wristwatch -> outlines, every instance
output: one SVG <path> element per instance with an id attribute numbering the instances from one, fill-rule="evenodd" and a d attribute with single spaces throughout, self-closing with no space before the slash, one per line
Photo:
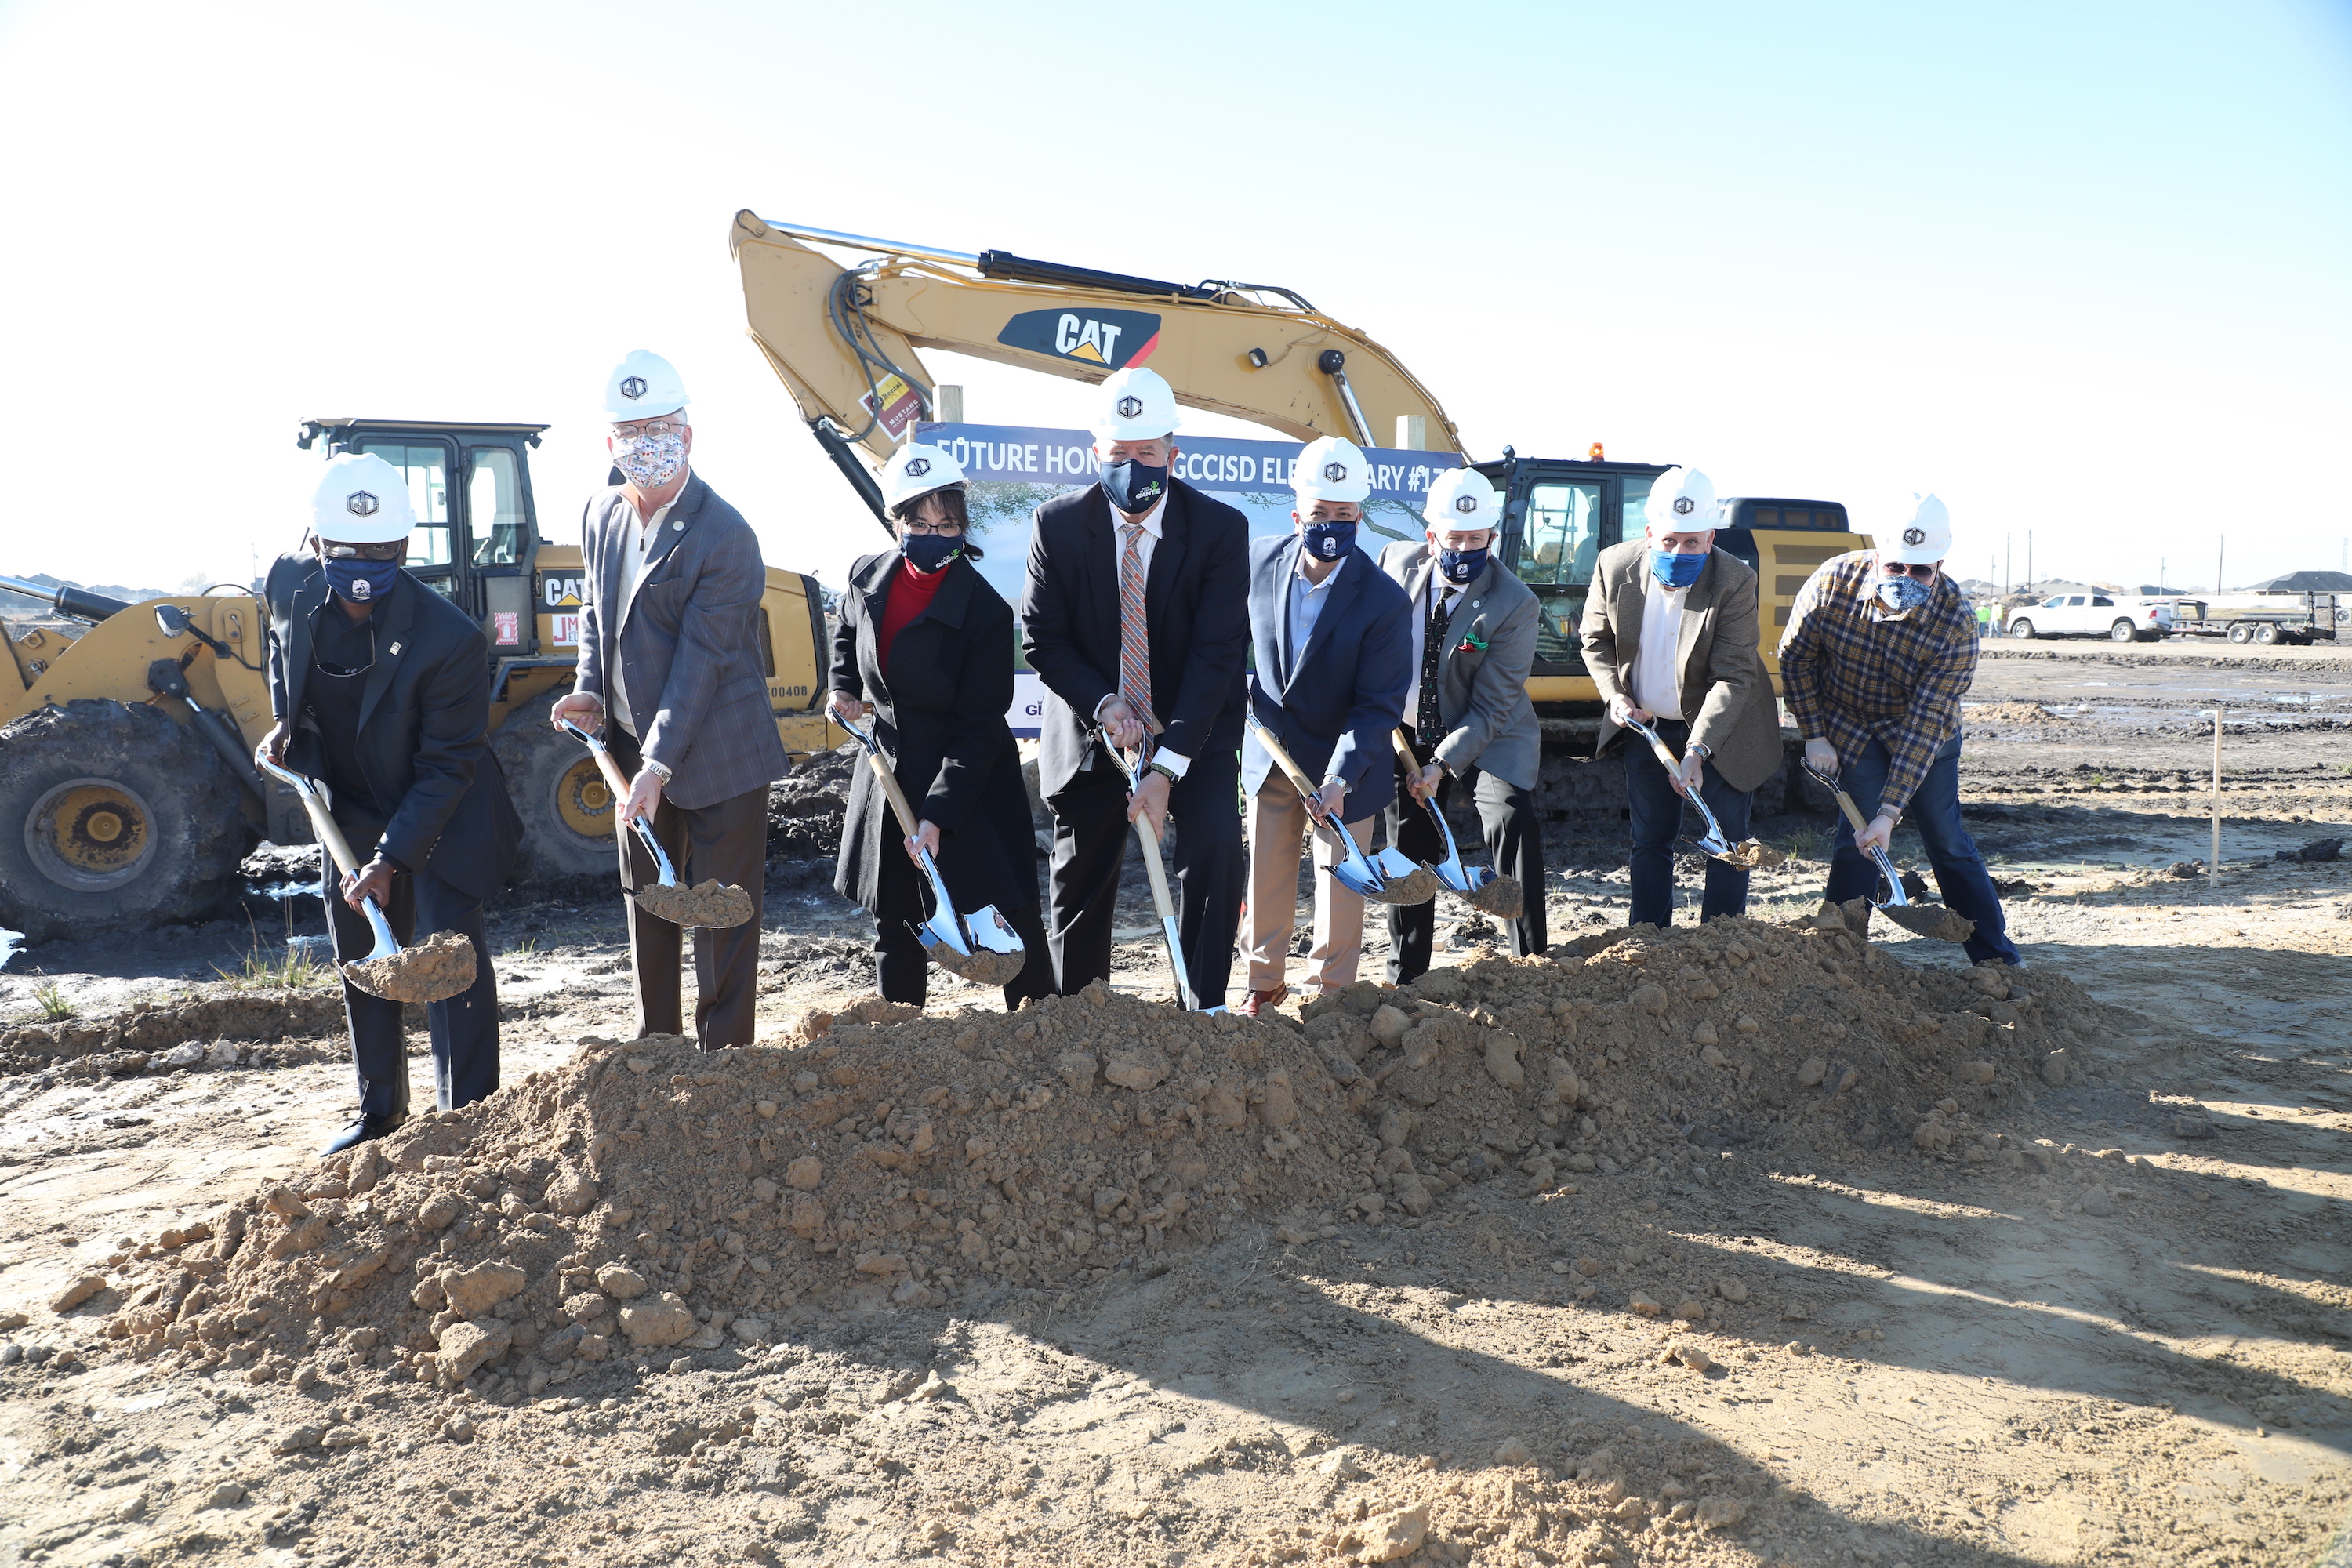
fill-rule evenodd
<path id="1" fill-rule="evenodd" d="M 1163 763 L 1156 759 L 1148 765 L 1146 772 L 1160 774 L 1168 779 L 1171 784 L 1178 780 L 1179 775 Z"/>
<path id="2" fill-rule="evenodd" d="M 672 771 L 668 766 L 652 759 L 643 759 L 642 763 L 643 769 L 653 773 L 667 785 L 671 780 L 673 775 Z"/>
<path id="3" fill-rule="evenodd" d="M 1705 743 L 1693 742 L 1685 748 L 1688 753 L 1698 757 L 1703 761 L 1712 758 L 1712 748 Z"/>

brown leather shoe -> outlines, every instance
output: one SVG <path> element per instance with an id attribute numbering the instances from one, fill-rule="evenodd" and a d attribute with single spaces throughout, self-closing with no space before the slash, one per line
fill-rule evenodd
<path id="1" fill-rule="evenodd" d="M 1268 991 L 1251 990 L 1234 1011 L 1242 1016 L 1253 1017 L 1258 1016 L 1262 1011 L 1274 1009 L 1288 996 L 1286 984 Z"/>

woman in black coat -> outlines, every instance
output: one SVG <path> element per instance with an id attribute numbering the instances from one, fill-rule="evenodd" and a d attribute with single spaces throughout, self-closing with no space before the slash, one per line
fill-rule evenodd
<path id="1" fill-rule="evenodd" d="M 898 550 L 857 560 L 841 604 L 830 680 L 834 712 L 861 722 L 867 718 L 919 823 L 915 837 L 907 836 L 870 765 L 857 768 L 850 790 L 835 880 L 836 890 L 876 914 L 878 990 L 887 999 L 922 1005 L 927 997 L 928 959 L 914 927 L 932 912 L 913 847 L 929 848 L 961 913 L 993 905 L 1023 940 L 1028 962 L 1004 994 L 1007 1008 L 1053 993 L 1053 971 L 1040 910 L 1032 818 L 1017 753 L 1005 717 L 1014 691 L 1015 633 L 1013 610 L 971 563 L 981 552 L 964 537 L 968 520 L 961 471 L 944 450 L 911 443 L 894 455 L 880 479 L 901 542 Z"/>

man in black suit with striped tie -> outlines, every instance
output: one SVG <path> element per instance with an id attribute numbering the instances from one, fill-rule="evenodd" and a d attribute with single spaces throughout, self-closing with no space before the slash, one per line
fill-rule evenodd
<path id="1" fill-rule="evenodd" d="M 1040 787 L 1055 819 L 1047 917 L 1057 989 L 1066 995 L 1110 973 L 1113 913 L 1132 819 L 1142 816 L 1157 832 L 1174 820 L 1180 944 L 1192 990 L 1205 1007 L 1221 1005 L 1226 994 L 1245 871 L 1236 785 L 1248 643 L 1246 521 L 1241 513 L 1171 476 L 1178 411 L 1172 389 L 1154 371 L 1127 368 L 1105 381 L 1095 449 L 1102 472 L 1096 486 L 1049 501 L 1035 511 L 1022 609 L 1025 655 L 1049 692 L 1041 721 Z M 1143 752 L 1147 770 L 1133 797 L 1103 745 Z"/>

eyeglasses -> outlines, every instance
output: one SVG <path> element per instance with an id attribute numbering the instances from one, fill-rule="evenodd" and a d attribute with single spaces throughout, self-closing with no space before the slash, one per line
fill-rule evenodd
<path id="1" fill-rule="evenodd" d="M 1911 564 L 1889 562 L 1881 563 L 1886 576 L 1907 575 L 1919 582 L 1933 582 L 1937 574 L 1937 567 L 1933 564 Z"/>
<path id="2" fill-rule="evenodd" d="M 390 543 L 373 544 L 346 544 L 321 542 L 321 553 L 326 559 L 345 560 L 356 559 L 381 563 L 399 560 L 405 548 L 405 540 Z"/>
<path id="3" fill-rule="evenodd" d="M 964 532 L 963 525 L 951 521 L 933 523 L 911 519 L 904 519 L 899 525 L 905 534 L 954 536 Z"/>
<path id="4" fill-rule="evenodd" d="M 683 424 L 673 424 L 667 421 L 657 421 L 639 426 L 615 426 L 611 427 L 611 435 L 617 439 L 632 439 L 641 437 L 662 439 L 677 434 L 681 434 L 689 427 Z"/>

